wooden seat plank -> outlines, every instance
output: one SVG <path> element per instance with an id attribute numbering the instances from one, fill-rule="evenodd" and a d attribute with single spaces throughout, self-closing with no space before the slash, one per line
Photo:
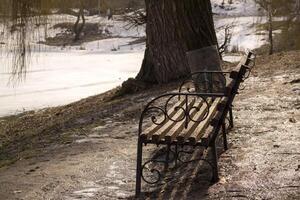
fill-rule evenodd
<path id="1" fill-rule="evenodd" d="M 209 125 L 204 132 L 204 133 L 201 138 L 201 144 L 205 146 L 209 146 L 209 144 L 211 137 L 215 130 L 215 127 L 211 125 Z"/>
<path id="2" fill-rule="evenodd" d="M 170 119 L 167 123 L 162 126 L 154 133 L 153 133 L 152 137 L 152 141 L 156 143 L 158 143 L 159 142 L 161 138 L 163 138 L 168 131 L 178 122 L 175 122 L 171 120 Z M 181 119 L 184 115 L 185 114 L 183 110 L 181 109 L 180 108 L 172 118 L 175 120 L 177 120 Z M 190 108 L 194 105 L 195 101 L 195 98 L 193 98 L 192 101 L 188 102 L 188 108 Z"/>
<path id="3" fill-rule="evenodd" d="M 189 142 L 193 144 L 197 144 L 195 143 L 200 139 L 204 132 L 204 131 L 208 126 L 211 120 L 215 115 L 217 111 L 217 107 L 218 105 L 222 100 L 222 98 L 216 98 L 212 104 L 210 108 L 209 113 L 207 117 L 204 121 L 200 122 L 196 129 L 195 130 L 188 138 Z"/>
<path id="4" fill-rule="evenodd" d="M 175 139 L 178 135 L 179 134 L 184 130 L 186 122 L 184 119 L 183 121 L 176 123 L 176 124 L 165 136 L 165 141 L 169 143 L 170 143 L 175 140 Z M 204 101 L 201 99 L 200 101 L 196 101 L 196 104 L 195 102 L 194 107 L 198 109 L 194 109 L 192 111 L 190 114 L 190 117 L 193 119 L 198 116 L 200 114 L 197 113 L 203 113 L 202 109 L 201 111 L 201 107 L 204 106 Z M 189 124 L 195 123 L 193 121 L 189 121 L 188 128 L 193 127 Z M 199 109 L 199 111 L 196 110 Z M 196 114 L 197 116 L 195 116 Z M 206 107 L 206 104 L 205 105 Z"/>
<path id="5" fill-rule="evenodd" d="M 190 136 L 194 131 L 200 122 L 196 122 L 190 121 L 190 122 L 187 129 L 186 129 L 177 136 L 176 135 L 177 142 L 182 144 L 183 143 L 185 138 Z M 203 106 L 201 106 L 199 111 L 195 114 L 194 119 L 196 121 L 200 121 L 202 117 L 203 118 L 205 114 L 207 109 L 207 105 L 204 103 L 203 102 Z M 212 100 L 213 99 L 209 98 L 207 100 L 208 105 L 210 106 L 212 102 Z"/>
<path id="6" fill-rule="evenodd" d="M 148 139 L 161 127 L 165 124 L 166 124 L 169 119 L 166 119 L 164 123 L 160 125 L 158 125 L 154 124 L 147 128 L 140 136 L 143 140 L 147 140 Z M 180 107 L 183 106 L 186 101 L 185 99 L 179 101 L 170 109 L 168 110 L 172 112 L 170 113 L 168 113 L 170 117 L 173 117 L 176 113 L 177 112 L 176 107 Z M 160 118 L 158 121 L 159 121 L 162 119 Z"/>

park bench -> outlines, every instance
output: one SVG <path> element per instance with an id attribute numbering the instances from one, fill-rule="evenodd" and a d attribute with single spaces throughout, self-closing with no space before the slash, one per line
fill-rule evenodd
<path id="1" fill-rule="evenodd" d="M 251 52 L 244 55 L 238 65 L 231 71 L 205 71 L 192 73 L 191 76 L 182 83 L 178 92 L 173 92 L 161 95 L 155 98 L 148 103 L 142 112 L 139 123 L 137 154 L 136 189 L 136 196 L 139 196 L 141 191 L 141 179 L 147 183 L 152 184 L 156 184 L 161 180 L 162 176 L 160 169 L 154 168 L 155 163 L 162 164 L 164 170 L 168 168 L 169 164 L 173 161 L 177 166 L 177 161 L 183 162 L 180 155 L 183 151 L 177 150 L 186 146 L 193 148 L 200 147 L 206 149 L 210 148 L 212 156 L 211 160 L 207 160 L 203 158 L 197 160 L 204 160 L 212 169 L 212 182 L 218 182 L 218 168 L 216 146 L 216 139 L 220 134 L 223 138 L 224 149 L 227 150 L 227 142 L 226 135 L 229 129 L 233 127 L 233 120 L 232 107 L 233 101 L 236 95 L 241 88 L 240 86 L 244 80 L 248 78 L 251 71 L 255 63 L 255 55 Z M 219 81 L 226 82 L 222 91 L 211 88 L 209 92 L 198 92 L 194 77 L 205 73 L 212 81 L 216 75 Z M 153 157 L 149 160 L 143 163 L 143 145 L 152 144 L 165 147 L 165 154 L 163 158 Z M 145 170 L 154 176 L 152 177 L 146 177 Z M 153 168 L 151 169 L 150 163 Z"/>

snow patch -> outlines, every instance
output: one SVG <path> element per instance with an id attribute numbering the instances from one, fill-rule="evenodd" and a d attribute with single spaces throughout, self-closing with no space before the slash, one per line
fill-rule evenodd
<path id="1" fill-rule="evenodd" d="M 230 3 L 230 0 L 213 0 L 211 1 L 213 12 L 214 13 L 218 15 L 227 16 L 236 16 L 240 17 L 241 16 L 254 16 L 261 15 L 261 13 L 258 6 L 255 2 L 254 0 L 232 0 L 232 3 Z"/>

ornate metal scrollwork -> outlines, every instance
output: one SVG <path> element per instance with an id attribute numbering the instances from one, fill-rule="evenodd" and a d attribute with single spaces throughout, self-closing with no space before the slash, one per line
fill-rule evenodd
<path id="1" fill-rule="evenodd" d="M 166 121 L 167 117 L 166 118 L 167 114 L 166 115 L 165 110 L 157 106 L 153 106 L 151 107 L 150 107 L 146 110 L 149 112 L 153 111 L 157 113 L 161 113 L 159 114 L 158 115 L 158 116 L 155 116 L 152 112 L 150 119 L 151 118 L 152 123 L 156 125 L 161 125 Z M 158 122 L 158 117 L 159 116 L 162 116 L 160 117 L 162 118 L 160 122 Z"/>
<path id="2" fill-rule="evenodd" d="M 170 93 L 161 96 L 153 100 L 146 106 L 140 119 L 140 122 L 142 122 L 144 118 L 150 118 L 150 122 L 158 126 L 163 125 L 167 120 L 177 123 L 177 122 L 186 121 L 186 128 L 190 122 L 199 122 L 204 121 L 207 117 L 209 113 L 210 105 L 207 100 L 206 94 L 188 93 Z M 199 119 L 194 119 L 192 115 L 200 111 L 199 107 L 192 103 L 197 101 L 198 98 L 198 102 L 202 101 L 202 105 L 205 109 L 205 114 Z M 142 131 L 142 123 L 140 123 L 140 134 Z M 177 113 L 179 112 L 183 113 L 179 115 L 174 115 L 174 113 Z M 177 97 L 181 99 L 179 103 Z M 175 106 L 176 102 L 179 105 Z"/>
<path id="3" fill-rule="evenodd" d="M 155 184 L 159 182 L 161 180 L 162 176 L 160 170 L 153 168 L 152 169 L 146 166 L 149 164 L 154 163 L 152 162 L 157 163 L 165 163 L 164 161 L 150 160 L 146 162 L 145 162 L 142 167 L 142 174 L 141 176 L 144 181 L 149 184 Z M 150 180 L 149 175 L 145 175 L 145 170 L 147 170 L 151 173 L 152 177 L 153 179 L 154 177 L 154 180 Z M 155 173 L 157 177 L 154 176 Z"/>
<path id="4" fill-rule="evenodd" d="M 155 156 L 149 160 L 145 162 L 142 166 L 142 174 L 141 176 L 144 181 L 149 184 L 155 184 L 159 182 L 162 178 L 162 171 L 164 170 L 164 166 L 167 164 L 169 164 L 175 161 L 176 157 L 176 153 L 174 151 L 168 150 L 170 151 L 163 152 L 163 154 L 160 154 Z M 171 158 L 169 157 L 167 158 L 166 154 L 170 154 L 170 152 L 173 156 Z M 164 153 L 165 154 L 165 158 L 158 159 L 160 158 L 158 157 L 164 157 Z M 149 173 L 147 175 L 145 170 L 148 170 Z"/>
<path id="5" fill-rule="evenodd" d="M 188 112 L 189 112 L 189 116 L 188 114 L 189 120 L 191 120 L 193 122 L 200 122 L 204 120 L 208 117 L 210 108 L 210 106 L 207 100 L 208 99 L 203 99 L 203 104 L 207 105 L 205 106 L 206 110 L 205 108 L 205 113 L 203 117 L 202 116 L 201 120 L 197 120 L 193 119 L 193 115 L 192 117 L 191 112 L 192 110 L 196 110 L 197 113 L 198 111 L 199 113 L 200 109 L 199 107 L 194 107 L 196 106 L 191 107 Z"/>
<path id="6" fill-rule="evenodd" d="M 178 95 L 173 95 L 169 97 L 166 102 L 164 106 L 164 108 L 166 112 L 166 117 L 170 120 L 174 122 L 179 122 L 184 120 L 185 118 L 185 116 L 184 115 L 178 119 L 175 119 L 169 114 L 171 110 L 172 113 L 172 110 L 168 109 L 172 106 L 170 102 L 171 102 L 171 100 L 175 98 Z M 174 111 L 178 111 L 177 112 L 181 110 L 181 111 L 185 113 L 187 108 L 186 105 L 186 104 L 183 105 L 174 107 Z M 188 101 L 188 98 L 186 98 L 185 101 Z M 178 98 L 179 100 L 180 98 L 180 94 Z"/>
<path id="7" fill-rule="evenodd" d="M 183 149 L 179 151 L 176 150 L 174 151 L 170 149 L 169 152 L 166 151 L 159 155 L 154 157 L 147 161 L 142 165 L 142 178 L 146 183 L 151 184 L 156 184 L 160 182 L 162 180 L 163 176 L 163 172 L 165 169 L 165 165 L 168 164 L 175 162 L 175 166 L 177 165 L 177 161 L 178 161 L 183 164 L 188 164 L 193 162 L 202 161 L 208 164 L 208 165 L 212 170 L 213 172 L 214 167 L 212 163 L 208 160 L 202 157 L 203 155 L 204 154 L 200 155 L 200 158 L 194 159 L 184 160 L 182 156 L 191 155 L 195 153 L 194 147 L 190 147 L 193 149 L 187 150 Z M 168 153 L 172 155 L 167 161 L 167 156 L 163 155 Z M 213 178 L 213 173 L 211 178 L 212 180 Z"/>

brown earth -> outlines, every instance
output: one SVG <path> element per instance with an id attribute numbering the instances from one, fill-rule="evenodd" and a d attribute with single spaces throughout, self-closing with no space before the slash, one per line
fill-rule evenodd
<path id="1" fill-rule="evenodd" d="M 96 96 L 65 106 L 29 112 L 19 115 L 0 119 L 0 177 L 0 199 L 132 199 L 134 194 L 137 127 L 139 114 L 147 101 L 157 95 L 174 89 L 177 82 L 167 86 L 154 88 L 143 92 L 123 97 L 115 97 L 115 91 L 111 91 L 105 94 Z M 236 97 L 234 110 L 235 118 L 235 126 L 229 135 L 229 149 L 224 153 L 220 145 L 219 167 L 220 171 L 220 181 L 213 185 L 209 184 L 210 169 L 202 162 L 198 162 L 180 166 L 167 172 L 163 181 L 152 187 L 145 185 L 144 190 L 149 191 L 142 196 L 148 199 L 280 199 L 300 199 L 300 87 L 299 83 L 300 75 L 300 50 L 268 56 L 259 57 L 256 67 L 251 76 L 245 83 L 246 88 Z M 153 152 L 153 147 L 146 147 L 146 156 Z"/>

